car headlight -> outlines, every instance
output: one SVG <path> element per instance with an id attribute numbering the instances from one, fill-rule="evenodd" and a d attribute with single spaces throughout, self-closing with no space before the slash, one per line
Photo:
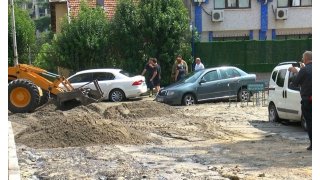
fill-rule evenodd
<path id="1" fill-rule="evenodd" d="M 171 96 L 174 95 L 175 92 L 173 91 L 167 91 L 167 96 Z"/>

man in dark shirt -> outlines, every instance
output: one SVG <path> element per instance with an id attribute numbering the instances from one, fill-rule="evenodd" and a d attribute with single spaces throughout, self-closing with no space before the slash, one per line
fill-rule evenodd
<path id="1" fill-rule="evenodd" d="M 143 77 L 146 72 L 147 72 L 146 79 L 147 88 L 150 89 L 149 92 L 149 94 L 150 98 L 153 94 L 153 91 L 154 85 L 152 80 L 151 79 L 154 73 L 153 59 L 154 58 L 149 58 L 149 60 L 147 64 L 146 64 L 142 73 L 141 74 Z"/>
<path id="2" fill-rule="evenodd" d="M 296 78 L 293 80 L 292 85 L 298 87 L 296 86 L 300 86 L 301 104 L 302 114 L 304 117 L 306 121 L 307 125 L 307 129 L 310 142 L 310 146 L 306 149 L 308 150 L 312 150 L 312 52 L 310 51 L 306 51 L 303 55 L 303 63 L 306 65 L 302 65 L 302 67 L 299 72 Z M 296 68 L 292 67 L 291 66 L 288 70 L 291 72 L 296 73 L 298 72 Z"/>
<path id="3" fill-rule="evenodd" d="M 161 73 L 161 68 L 159 64 L 158 65 L 157 60 L 158 59 L 154 58 L 153 58 L 152 62 L 153 60 L 154 71 L 153 75 L 150 80 L 154 81 L 153 82 L 154 87 L 155 85 L 156 93 L 158 94 L 160 90 Z"/>

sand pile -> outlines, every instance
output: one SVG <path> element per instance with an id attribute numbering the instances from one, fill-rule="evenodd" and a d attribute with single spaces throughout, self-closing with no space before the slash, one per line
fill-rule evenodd
<path id="1" fill-rule="evenodd" d="M 121 122 L 121 119 L 134 119 L 136 118 L 162 116 L 165 114 L 170 114 L 174 112 L 175 108 L 162 104 L 154 102 L 147 102 L 141 103 L 137 102 L 129 103 L 125 103 L 115 106 L 111 106 L 107 103 L 101 103 L 91 104 L 87 106 L 79 106 L 70 110 L 65 111 L 57 110 L 54 105 L 49 105 L 31 114 L 14 114 L 9 117 L 9 120 L 16 121 L 27 126 L 28 127 L 15 136 L 17 142 L 35 148 L 46 148 L 69 147 L 103 144 L 141 144 L 150 142 L 153 143 L 159 143 L 159 140 L 153 138 L 144 132 L 133 129 Z"/>

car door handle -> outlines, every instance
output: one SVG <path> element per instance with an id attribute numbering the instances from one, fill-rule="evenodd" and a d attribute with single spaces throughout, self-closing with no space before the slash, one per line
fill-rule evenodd
<path id="1" fill-rule="evenodd" d="M 287 91 L 285 89 L 285 98 L 287 98 Z"/>
<path id="2" fill-rule="evenodd" d="M 283 98 L 285 98 L 284 95 L 284 89 L 282 93 Z"/>

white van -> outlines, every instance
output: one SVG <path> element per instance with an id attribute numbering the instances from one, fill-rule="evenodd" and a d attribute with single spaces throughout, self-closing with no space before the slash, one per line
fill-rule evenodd
<path id="1" fill-rule="evenodd" d="M 302 128 L 306 129 L 306 123 L 302 115 L 301 108 L 301 103 L 300 89 L 290 87 L 290 84 L 294 78 L 297 74 L 288 71 L 288 68 L 292 66 L 298 67 L 298 70 L 300 70 L 300 64 L 296 62 L 284 62 L 277 65 L 272 71 L 269 83 L 268 109 L 269 113 L 269 121 L 274 122 L 278 122 L 282 119 L 293 121 L 301 121 Z"/>

